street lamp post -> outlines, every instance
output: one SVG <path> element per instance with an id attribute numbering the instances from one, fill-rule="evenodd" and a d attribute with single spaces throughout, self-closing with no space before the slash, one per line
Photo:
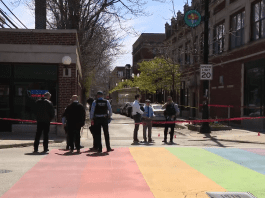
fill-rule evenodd
<path id="1" fill-rule="evenodd" d="M 209 0 L 205 0 L 205 7 L 204 26 L 204 64 L 208 64 L 208 32 L 209 14 Z M 209 82 L 208 80 L 204 80 L 203 83 L 203 95 L 205 100 L 203 102 L 203 106 L 202 119 L 207 119 L 209 118 L 208 111 L 208 98 Z M 203 122 L 202 127 L 201 125 L 200 132 L 203 133 L 211 133 L 211 130 L 208 122 Z"/>

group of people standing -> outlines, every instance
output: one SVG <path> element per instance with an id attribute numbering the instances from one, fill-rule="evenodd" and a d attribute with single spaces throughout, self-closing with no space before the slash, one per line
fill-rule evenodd
<path id="1" fill-rule="evenodd" d="M 141 122 L 143 125 L 143 137 L 144 141 L 142 142 L 146 143 L 147 142 L 146 131 L 148 128 L 148 142 L 153 142 L 152 137 L 152 118 L 155 116 L 152 108 L 150 105 L 151 101 L 147 99 L 145 102 L 145 105 L 142 109 L 139 103 L 141 99 L 141 97 L 138 93 L 136 96 L 135 94 L 135 101 L 133 102 L 132 109 L 132 113 L 135 123 L 134 133 L 133 140 L 134 143 L 139 143 L 138 134 L 139 126 Z M 170 134 L 170 143 L 173 143 L 173 139 L 174 133 L 175 124 L 174 122 L 179 112 L 179 110 L 178 105 L 173 102 L 171 96 L 167 96 L 167 101 L 162 107 L 162 109 L 165 109 L 164 113 L 166 120 L 167 123 L 165 124 L 164 135 L 164 140 L 161 142 L 167 143 L 167 139 L 168 129 L 169 127 L 171 129 Z"/>
<path id="2" fill-rule="evenodd" d="M 97 100 L 88 99 L 91 123 L 90 129 L 93 137 L 93 147 L 90 149 L 102 153 L 101 130 L 101 126 L 103 129 L 107 151 L 108 152 L 115 150 L 110 147 L 109 128 L 108 124 L 110 123 L 112 114 L 112 109 L 109 101 L 103 98 L 103 91 L 97 91 Z M 78 154 L 80 152 L 80 130 L 85 125 L 86 113 L 85 109 L 82 104 L 79 103 L 77 95 L 73 95 L 70 104 L 66 107 L 62 117 L 62 122 L 67 135 L 67 145 L 66 150 L 70 149 L 71 154 L 74 150 L 75 146 Z M 44 152 L 49 151 L 48 146 L 48 135 L 50 127 L 50 123 L 55 114 L 52 102 L 49 100 L 51 95 L 48 91 L 44 96 L 44 97 L 36 101 L 36 106 L 35 111 L 37 122 L 37 130 L 34 143 L 34 152 L 38 152 L 39 140 L 43 131 L 43 142 Z M 139 125 L 143 123 L 143 136 L 144 142 L 153 142 L 152 137 L 152 118 L 155 116 L 152 108 L 150 105 L 150 100 L 145 100 L 145 106 L 141 107 L 139 103 L 141 99 L 141 95 L 137 94 L 132 106 L 132 113 L 135 123 L 133 142 L 138 143 L 139 142 L 138 135 Z M 173 143 L 173 139 L 175 123 L 174 122 L 179 112 L 178 105 L 173 102 L 171 96 L 167 96 L 167 102 L 161 108 L 166 110 L 164 111 L 166 120 L 173 123 L 166 123 L 164 131 L 164 142 L 167 143 L 167 138 L 168 128 L 170 128 L 170 143 Z M 148 129 L 148 139 L 147 141 L 146 132 Z"/>

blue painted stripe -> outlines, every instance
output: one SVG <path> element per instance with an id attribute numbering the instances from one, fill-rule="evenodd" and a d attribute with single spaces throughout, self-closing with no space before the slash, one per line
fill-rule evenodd
<path id="1" fill-rule="evenodd" d="M 231 161 L 255 171 L 264 175 L 265 175 L 265 156 L 263 156 L 256 154 L 252 152 L 246 151 L 241 149 L 233 148 L 205 148 L 205 150 L 209 151 Z"/>

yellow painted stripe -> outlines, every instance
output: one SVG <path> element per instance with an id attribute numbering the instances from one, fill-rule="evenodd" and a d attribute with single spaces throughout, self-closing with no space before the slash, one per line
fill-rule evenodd
<path id="1" fill-rule="evenodd" d="M 155 198 L 195 198 L 193 197 L 202 198 L 209 198 L 206 194 L 206 192 L 226 192 L 226 189 L 217 184 L 213 181 L 202 174 L 198 171 L 179 159 L 167 150 L 164 148 L 145 148 L 141 147 L 135 148 L 130 148 L 130 151 L 149 187 Z"/>

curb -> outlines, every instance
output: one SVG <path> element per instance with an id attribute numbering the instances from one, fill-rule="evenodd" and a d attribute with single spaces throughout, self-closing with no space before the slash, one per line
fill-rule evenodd
<path id="1" fill-rule="evenodd" d="M 0 145 L 0 149 L 11 148 L 20 147 L 24 147 L 33 146 L 34 144 L 34 142 L 30 142 L 32 143 L 22 143 L 14 144 L 4 145 Z M 49 141 L 49 144 L 58 143 L 62 143 L 63 141 L 56 140 L 54 141 Z M 41 141 L 40 144 L 42 143 Z"/>

